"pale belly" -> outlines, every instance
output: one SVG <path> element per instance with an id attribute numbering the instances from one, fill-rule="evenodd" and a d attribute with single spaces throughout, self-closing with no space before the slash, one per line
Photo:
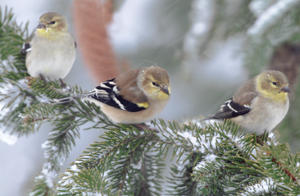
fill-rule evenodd
<path id="1" fill-rule="evenodd" d="M 26 61 L 26 66 L 29 74 L 33 77 L 38 77 L 40 74 L 47 78 L 53 80 L 61 78 L 61 79 L 65 78 L 70 71 L 75 60 L 75 50 L 74 43 L 71 38 L 69 41 L 63 43 L 56 41 L 46 41 L 40 40 L 37 42 L 32 43 L 32 47 L 31 51 L 27 54 Z"/>
<path id="2" fill-rule="evenodd" d="M 92 102 L 99 106 L 105 115 L 112 121 L 116 123 L 130 124 L 134 124 L 143 123 L 148 121 L 152 119 L 163 110 L 163 109 L 167 103 L 167 101 L 162 101 L 158 103 L 152 104 L 154 103 L 150 104 L 149 108 L 146 109 L 138 112 L 129 112 L 118 109 L 90 98 L 86 98 L 83 100 L 87 101 Z"/>
<path id="3" fill-rule="evenodd" d="M 259 107 L 255 107 L 255 105 L 259 103 L 253 103 L 252 109 L 248 114 L 234 118 L 232 120 L 241 126 L 245 128 L 250 132 L 253 132 L 259 134 L 263 134 L 265 130 L 266 131 L 270 131 L 274 129 L 283 119 L 286 115 L 288 111 L 289 106 L 289 102 L 288 101 L 284 104 L 284 108 L 283 106 L 276 103 L 271 102 L 265 102 L 262 104 L 258 104 L 261 106 Z"/>

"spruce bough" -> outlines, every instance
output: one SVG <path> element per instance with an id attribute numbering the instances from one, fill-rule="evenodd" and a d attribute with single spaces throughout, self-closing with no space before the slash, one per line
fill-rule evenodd
<path id="1" fill-rule="evenodd" d="M 20 52 L 23 43 L 28 35 L 26 25 L 19 25 L 15 22 L 12 11 L 2 7 L 0 15 L 0 69 L 1 73 L 0 80 L 1 103 L 2 111 L 0 117 L 2 131 L 21 137 L 36 133 L 44 122 L 50 123 L 54 126 L 43 145 L 45 160 L 41 174 L 35 178 L 35 185 L 31 193 L 33 195 L 83 195 L 95 193 L 100 193 L 104 195 L 160 195 L 164 194 L 177 195 L 300 195 L 300 155 L 291 153 L 287 145 L 278 143 L 276 131 L 259 138 L 255 135 L 247 134 L 236 125 L 229 121 L 222 123 L 213 122 L 205 124 L 195 120 L 183 123 L 173 121 L 155 120 L 147 124 L 150 129 L 140 130 L 131 125 L 115 124 L 108 120 L 97 106 L 77 100 L 72 104 L 59 105 L 51 104 L 51 100 L 82 93 L 80 87 L 68 87 L 62 88 L 59 81 L 48 82 L 38 79 L 30 78 L 26 72 L 24 56 Z M 81 156 L 70 165 L 69 169 L 62 171 L 61 166 L 76 143 L 75 139 L 80 137 L 82 125 L 89 125 L 86 129 L 104 129 L 105 133 L 85 150 Z"/>

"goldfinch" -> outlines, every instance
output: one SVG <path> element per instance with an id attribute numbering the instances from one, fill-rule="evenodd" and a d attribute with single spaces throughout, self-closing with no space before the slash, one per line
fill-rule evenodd
<path id="1" fill-rule="evenodd" d="M 27 70 L 30 76 L 35 77 L 44 77 L 51 80 L 61 79 L 65 78 L 70 71 L 72 67 L 75 60 L 75 49 L 76 45 L 74 40 L 68 31 L 66 22 L 65 18 L 61 15 L 57 13 L 53 12 L 49 12 L 42 15 L 39 19 L 39 23 L 29 43 L 25 43 L 22 50 L 22 53 L 26 53 L 26 64 Z"/>
<path id="2" fill-rule="evenodd" d="M 209 119 L 229 119 L 251 132 L 261 135 L 266 131 L 271 131 L 281 122 L 287 113 L 289 108 L 289 100 L 288 93 L 290 92 L 287 79 L 283 73 L 278 71 L 269 70 L 263 72 L 247 82 L 235 93 L 233 97 L 225 102 L 217 113 Z"/>
<path id="3" fill-rule="evenodd" d="M 105 115 L 112 121 L 116 123 L 131 124 L 138 124 L 143 123 L 151 119 L 163 109 L 169 100 L 170 94 L 170 83 L 168 74 L 166 70 L 158 66 L 151 66 L 146 68 L 131 70 L 121 74 L 115 78 L 103 82 L 93 90 L 82 98 L 85 101 L 92 102 L 99 106 Z M 58 103 L 63 103 L 71 101 L 73 98 L 65 98 L 58 100 Z"/>

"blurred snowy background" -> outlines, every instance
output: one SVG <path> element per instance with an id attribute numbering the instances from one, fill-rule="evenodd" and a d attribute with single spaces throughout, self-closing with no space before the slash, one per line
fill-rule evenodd
<path id="1" fill-rule="evenodd" d="M 114 18 L 109 30 L 114 48 L 118 55 L 126 58 L 135 67 L 157 64 L 167 69 L 171 74 L 172 92 L 171 101 L 159 116 L 165 119 L 180 120 L 208 115 L 216 111 L 225 99 L 229 98 L 242 81 L 266 68 L 269 63 L 274 48 L 284 42 L 299 43 L 300 21 L 299 0 L 159 0 L 118 0 L 115 9 Z M 34 177 L 40 172 L 43 162 L 43 153 L 40 145 L 46 140 L 49 128 L 45 124 L 38 133 L 14 141 L 10 139 L 11 145 L 0 141 L 0 195 L 27 195 L 33 185 Z M 25 1 L 17 0 L 0 0 L 0 6 L 12 8 L 19 23 L 29 22 L 29 31 L 33 31 L 38 22 L 39 16 L 45 12 L 56 11 L 66 16 L 71 32 L 72 28 L 72 0 L 59 0 L 43 1 L 29 0 Z M 71 85 L 76 84 L 87 90 L 92 89 L 96 84 L 85 69 L 78 51 L 78 57 L 72 70 L 65 81 Z M 81 133 L 81 137 L 68 160 L 66 165 L 73 161 L 89 144 L 96 140 L 101 131 L 95 130 Z M 285 142 L 290 143 L 294 151 L 299 151 L 300 130 L 289 127 L 294 136 L 281 131 Z M 293 112 L 293 114 L 297 119 L 298 113 Z M 294 111 L 297 105 L 292 105 Z"/>

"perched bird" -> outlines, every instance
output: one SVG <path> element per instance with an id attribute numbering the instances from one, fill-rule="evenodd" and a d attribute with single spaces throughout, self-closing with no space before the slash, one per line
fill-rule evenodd
<path id="1" fill-rule="evenodd" d="M 235 93 L 233 97 L 225 102 L 217 113 L 209 119 L 229 119 L 236 123 L 242 127 L 246 128 L 249 132 L 253 132 L 259 135 L 264 133 L 264 131 L 271 131 L 281 122 L 287 113 L 289 108 L 289 99 L 288 94 L 290 90 L 288 86 L 288 82 L 286 76 L 281 72 L 272 70 L 268 70 L 261 73 L 254 78 L 248 81 Z"/>
<path id="2" fill-rule="evenodd" d="M 70 71 L 72 67 L 75 60 L 75 49 L 76 45 L 74 40 L 68 31 L 66 22 L 65 18 L 61 15 L 57 13 L 53 12 L 49 12 L 42 15 L 39 20 L 39 23 L 29 43 L 25 43 L 22 50 L 22 53 L 26 53 L 26 64 L 27 70 L 30 76 L 35 77 L 39 77 L 39 76 L 47 78 L 51 80 L 61 79 L 65 78 Z"/>
<path id="3" fill-rule="evenodd" d="M 158 66 L 152 66 L 142 69 L 131 70 L 121 74 L 115 78 L 103 82 L 82 98 L 86 101 L 92 102 L 101 107 L 101 109 L 106 116 L 115 123 L 134 124 L 142 123 L 148 121 L 161 111 L 165 106 L 169 99 L 170 93 L 170 83 L 168 74 L 166 70 Z M 57 101 L 60 103 L 69 102 L 71 98 L 64 98 Z"/>

